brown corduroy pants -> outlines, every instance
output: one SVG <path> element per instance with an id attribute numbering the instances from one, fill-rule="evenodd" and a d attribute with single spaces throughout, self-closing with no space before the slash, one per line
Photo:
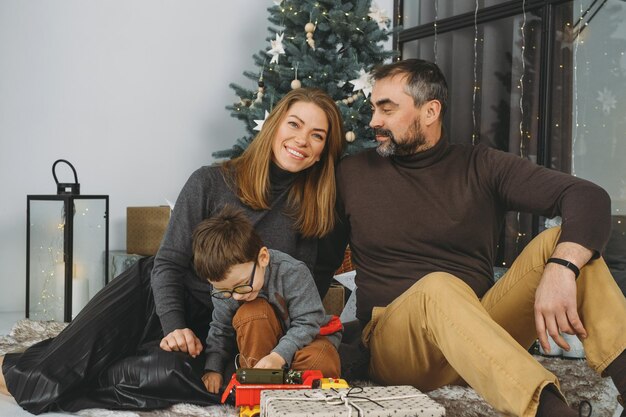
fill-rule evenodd
<path id="1" fill-rule="evenodd" d="M 240 366 L 253 367 L 257 361 L 269 354 L 278 343 L 283 334 L 282 328 L 274 310 L 265 299 L 258 298 L 252 301 L 244 303 L 237 311 L 233 319 L 233 326 L 237 335 L 237 342 L 240 354 L 239 361 Z M 340 373 L 340 364 L 338 352 L 325 336 L 318 335 L 311 343 L 296 352 L 291 365 L 291 369 L 298 370 L 320 370 L 325 377 L 338 378 Z"/>

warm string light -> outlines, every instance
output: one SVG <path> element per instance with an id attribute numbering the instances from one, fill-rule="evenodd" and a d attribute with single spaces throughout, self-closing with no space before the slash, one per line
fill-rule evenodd
<path id="1" fill-rule="evenodd" d="M 65 226 L 64 214 L 62 212 L 61 220 L 53 225 L 55 231 L 55 237 L 45 246 L 39 246 L 39 250 L 36 258 L 38 267 L 36 268 L 41 278 L 42 286 L 39 294 L 39 298 L 36 303 L 39 308 L 33 312 L 33 318 L 43 320 L 54 320 L 58 318 L 55 312 L 61 311 L 62 307 L 63 294 L 59 294 L 57 282 L 60 278 L 56 276 L 56 265 L 62 263 L 64 259 L 62 250 L 63 244 L 63 233 Z M 38 225 L 35 223 L 31 223 L 31 229 L 38 234 L 49 234 L 51 231 L 49 225 Z"/>
<path id="2" fill-rule="evenodd" d="M 474 20 L 474 32 L 473 49 L 474 53 L 473 70 L 473 80 L 472 105 L 472 120 L 473 124 L 472 137 L 472 145 L 475 145 L 477 136 L 476 133 L 476 99 L 478 87 L 477 82 L 477 60 L 478 56 L 477 52 L 478 32 L 477 20 L 477 16 L 479 5 L 478 0 L 475 1 Z"/>
<path id="3" fill-rule="evenodd" d="M 515 241 L 516 253 L 519 253 L 519 246 L 521 234 L 519 232 L 521 224 L 521 213 L 518 211 L 516 214 L 516 221 L 518 233 L 517 233 Z"/>
<path id="4" fill-rule="evenodd" d="M 43 224 L 31 223 L 30 227 L 34 234 L 49 235 L 51 231 L 50 227 L 54 228 L 54 233 L 55 237 L 51 239 L 47 245 L 38 247 L 37 261 L 36 262 L 38 273 L 41 278 L 42 286 L 39 294 L 39 298 L 36 303 L 40 310 L 32 311 L 34 319 L 47 320 L 63 320 L 64 300 L 65 295 L 63 289 L 65 286 L 65 277 L 57 266 L 65 263 L 63 249 L 64 243 L 65 215 L 62 209 L 60 220 L 51 225 L 49 224 Z M 74 216 L 86 216 L 90 214 L 89 207 L 83 207 L 85 208 L 76 212 Z M 94 224 L 89 224 L 88 228 L 102 229 L 102 225 L 99 221 Z M 63 285 L 59 286 L 62 281 Z"/>
<path id="5" fill-rule="evenodd" d="M 522 23 L 520 28 L 521 40 L 521 65 L 522 69 L 519 81 L 520 95 L 519 101 L 520 113 L 520 121 L 519 125 L 520 139 L 520 143 L 519 147 L 520 157 L 524 158 L 525 148 L 523 125 L 524 117 L 523 101 L 524 97 L 524 85 L 525 63 L 525 36 L 526 14 L 525 4 L 527 0 L 523 0 L 522 5 Z M 515 245 L 516 253 L 519 253 L 520 247 L 520 242 L 523 235 L 520 231 L 521 227 L 521 214 L 518 210 L 516 214 L 516 228 L 518 231 L 515 241 Z"/>
<path id="6" fill-rule="evenodd" d="M 437 31 L 438 9 L 438 0 L 434 0 L 434 7 L 435 11 L 434 22 L 434 46 L 433 44 L 434 60 L 435 64 L 437 64 L 438 52 L 438 35 Z"/>
<path id="7" fill-rule="evenodd" d="M 571 167 L 571 174 L 575 176 L 575 151 L 578 134 L 579 123 L 578 116 L 579 118 L 578 97 L 578 74 L 577 70 L 578 54 L 578 48 L 582 40 L 580 36 L 576 36 L 574 40 L 573 55 L 573 84 L 574 106 L 574 131 L 572 136 Z M 583 11 L 582 1 L 579 1 L 580 11 L 580 17 L 574 26 L 574 28 L 581 22 L 584 16 Z"/>
<path id="8" fill-rule="evenodd" d="M 522 24 L 520 28 L 521 38 L 521 63 L 522 69 L 519 81 L 520 95 L 519 101 L 520 113 L 520 121 L 519 125 L 520 141 L 519 149 L 520 153 L 520 157 L 525 158 L 525 141 L 523 125 L 524 121 L 524 109 L 523 105 L 524 93 L 524 89 L 525 61 L 525 35 L 524 31 L 526 23 L 526 11 L 525 6 L 526 0 L 523 0 L 522 5 Z"/>

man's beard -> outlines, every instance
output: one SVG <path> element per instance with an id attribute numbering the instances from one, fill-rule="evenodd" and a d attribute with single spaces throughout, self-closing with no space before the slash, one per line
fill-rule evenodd
<path id="1" fill-rule="evenodd" d="M 378 154 L 384 157 L 388 157 L 393 155 L 398 156 L 412 155 L 418 152 L 420 148 L 427 144 L 426 139 L 422 131 L 419 118 L 417 117 L 409 129 L 406 136 L 403 140 L 398 141 L 390 130 L 386 129 L 375 129 L 375 136 L 385 136 L 389 138 L 387 141 L 379 143 L 376 149 Z"/>

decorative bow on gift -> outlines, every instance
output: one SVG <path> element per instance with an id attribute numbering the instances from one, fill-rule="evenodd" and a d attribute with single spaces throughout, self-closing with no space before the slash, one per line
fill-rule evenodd
<path id="1" fill-rule="evenodd" d="M 332 392 L 316 393 L 310 397 L 320 397 L 325 400 L 328 405 L 337 405 L 344 404 L 348 411 L 348 416 L 352 417 L 352 406 L 356 409 L 359 417 L 365 416 L 365 411 L 356 404 L 356 401 L 369 401 L 384 409 L 382 405 L 373 399 L 356 395 L 363 392 L 362 387 L 352 387 L 347 391 L 340 392 L 333 389 Z M 379 400 L 393 399 L 393 397 L 382 398 Z M 307 393 L 304 394 L 308 396 Z"/>

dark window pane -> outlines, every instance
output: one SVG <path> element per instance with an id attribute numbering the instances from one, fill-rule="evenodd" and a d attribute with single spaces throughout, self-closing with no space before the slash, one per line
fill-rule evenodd
<path id="1" fill-rule="evenodd" d="M 401 16 L 404 29 L 422 25 L 415 35 L 440 31 L 434 36 L 399 43 L 403 58 L 422 58 L 437 62 L 445 74 L 450 85 L 450 104 L 445 123 L 452 142 L 483 143 L 595 182 L 606 189 L 612 200 L 613 230 L 604 256 L 626 295 L 626 151 L 626 5 L 626 1 L 608 0 L 587 0 L 534 2 L 524 16 L 501 18 L 509 10 L 518 10 L 519 2 L 499 0 L 412 1 L 404 0 Z M 512 213 L 508 216 L 498 258 L 507 265 L 530 238 L 531 232 L 544 227 L 544 218 L 531 227 L 531 217 Z M 539 54 L 541 23 L 552 33 L 553 43 L 549 51 Z M 475 27 L 471 26 L 471 15 L 478 9 L 480 21 L 491 15 L 493 20 Z M 548 90 L 539 98 L 540 68 L 547 69 L 543 82 Z M 538 17 L 549 7 L 553 7 L 551 22 L 543 22 Z M 481 13 L 481 9 L 497 5 L 497 13 Z M 432 24 L 447 18 L 445 27 Z M 538 137 L 540 127 L 545 133 L 542 138 Z"/>
<path id="2" fill-rule="evenodd" d="M 525 22 L 522 16 L 516 16 L 442 34 L 436 37 L 429 37 L 405 43 L 402 49 L 402 59 L 417 58 L 435 61 L 447 77 L 450 91 L 449 110 L 445 121 L 452 142 L 471 143 L 482 143 L 535 160 L 537 153 L 537 130 L 538 64 L 540 41 L 540 18 L 527 14 Z M 524 23 L 524 42 L 522 42 L 521 28 Z M 522 63 L 522 46 L 525 51 Z"/>
<path id="3" fill-rule="evenodd" d="M 445 74 L 449 84 L 449 109 L 445 119 L 445 124 L 451 143 L 480 143 L 519 155 L 536 162 L 537 158 L 539 63 L 541 20 L 535 15 L 527 12 L 526 16 L 520 15 L 496 20 L 473 27 L 469 27 L 441 34 L 436 37 L 425 38 L 405 43 L 402 47 L 402 59 L 419 58 L 435 61 Z M 510 213 L 507 217 L 504 234 L 499 250 L 499 265 L 509 265 L 532 236 L 532 216 Z"/>
<path id="4" fill-rule="evenodd" d="M 476 11 L 476 0 L 422 0 L 418 1 L 412 0 L 405 0 L 403 4 L 402 22 L 404 29 L 429 23 L 446 18 L 452 17 Z M 510 0 L 478 0 L 478 10 L 483 8 L 505 3 Z"/>

